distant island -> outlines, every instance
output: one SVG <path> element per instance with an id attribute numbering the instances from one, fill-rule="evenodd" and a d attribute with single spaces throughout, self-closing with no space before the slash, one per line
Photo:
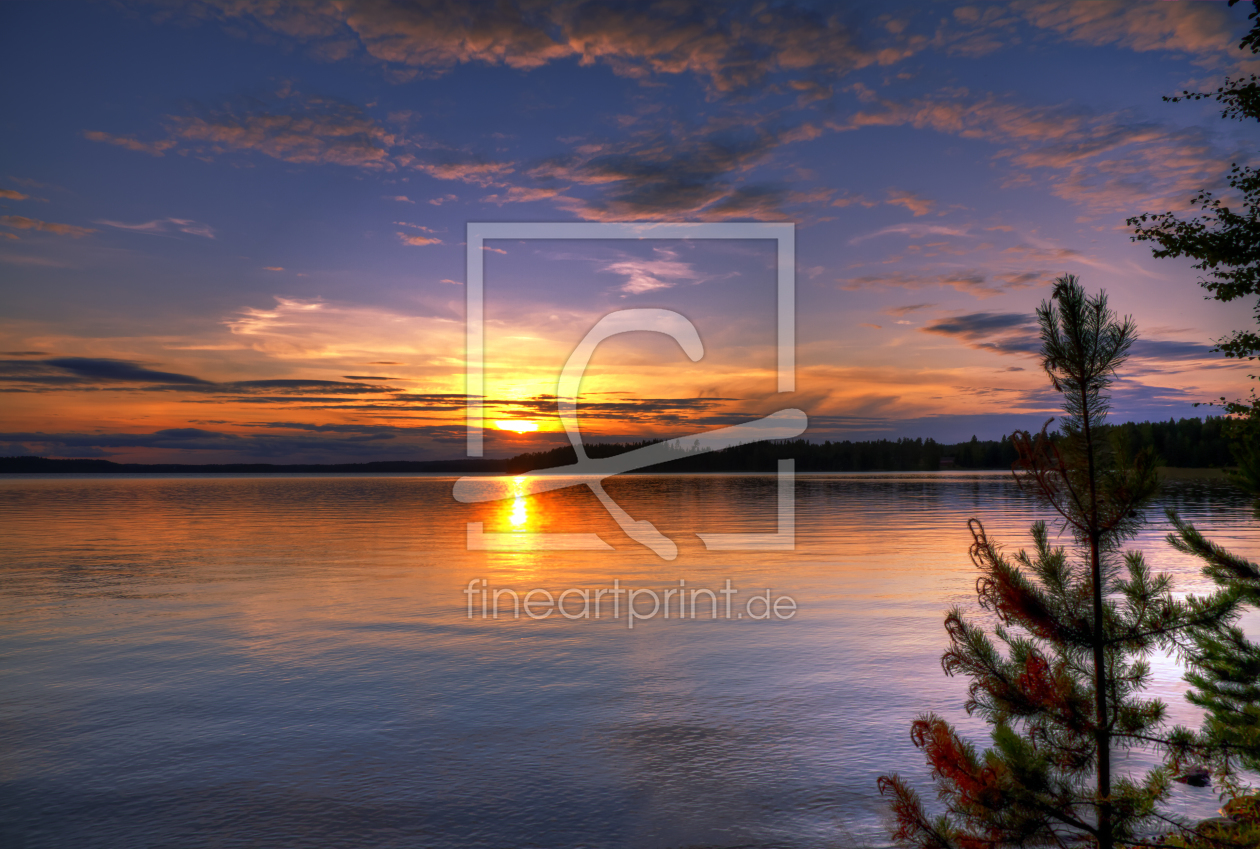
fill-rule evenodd
<path id="1" fill-rule="evenodd" d="M 780 459 L 795 459 L 797 472 L 896 472 L 1009 469 L 1016 458 L 1010 439 L 980 440 L 974 437 L 969 441 L 949 445 L 929 439 L 811 442 L 805 439 L 756 442 L 701 454 L 679 449 L 677 459 L 642 469 L 637 473 L 774 472 Z M 229 463 L 225 464 L 120 463 L 99 459 L 65 459 L 34 457 L 0 457 L 0 474 L 64 473 L 75 474 L 178 473 L 236 474 L 297 473 L 344 474 L 385 473 L 518 474 L 575 463 L 574 448 L 567 446 L 543 452 L 526 453 L 503 459 L 465 459 L 324 464 Z M 1222 433 L 1223 418 L 1211 417 L 1152 422 L 1128 423 L 1109 428 L 1113 440 L 1135 451 L 1147 448 L 1155 452 L 1161 465 L 1179 468 L 1220 468 L 1234 465 L 1229 446 Z M 585 447 L 592 458 L 609 457 L 662 440 L 627 443 L 592 443 Z"/>

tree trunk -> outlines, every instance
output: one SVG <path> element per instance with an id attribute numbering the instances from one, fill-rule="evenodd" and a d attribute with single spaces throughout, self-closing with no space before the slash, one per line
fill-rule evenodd
<path id="1" fill-rule="evenodd" d="M 1099 798 L 1098 819 L 1099 843 L 1100 849 L 1112 849 L 1112 807 L 1110 798 L 1111 780 L 1110 747 L 1110 735 L 1107 718 L 1105 652 L 1103 624 L 1103 602 L 1101 588 L 1101 568 L 1098 533 L 1094 531 L 1091 535 L 1091 565 L 1094 584 L 1093 607 L 1095 625 L 1093 650 L 1096 717 L 1097 777 L 1097 793 Z"/>
<path id="2" fill-rule="evenodd" d="M 1092 435 L 1090 424 L 1091 412 L 1088 396 L 1082 390 L 1083 431 L 1088 467 L 1088 479 L 1090 492 L 1089 515 L 1090 561 L 1093 586 L 1093 648 L 1096 724 L 1098 817 L 1098 840 L 1100 849 L 1113 849 L 1112 826 L 1110 739 L 1107 711 L 1107 677 L 1105 663 L 1105 634 L 1103 616 L 1103 589 L 1097 497 L 1096 468 Z"/>

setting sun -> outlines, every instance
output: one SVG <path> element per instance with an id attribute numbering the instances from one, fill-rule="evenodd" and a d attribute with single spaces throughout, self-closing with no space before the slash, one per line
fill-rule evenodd
<path id="1" fill-rule="evenodd" d="M 496 426 L 501 430 L 512 431 L 517 433 L 538 432 L 538 423 L 533 421 L 519 420 L 496 420 Z"/>

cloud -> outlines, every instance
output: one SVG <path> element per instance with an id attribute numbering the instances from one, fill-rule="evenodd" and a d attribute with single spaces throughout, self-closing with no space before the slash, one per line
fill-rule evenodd
<path id="1" fill-rule="evenodd" d="M 626 282 L 618 287 L 619 291 L 629 294 L 641 294 L 651 291 L 673 287 L 679 282 L 699 283 L 709 278 L 694 269 L 691 263 L 678 261 L 674 252 L 665 249 L 657 248 L 654 252 L 658 258 L 652 259 L 627 259 L 605 265 L 602 270 L 626 277 Z"/>
<path id="2" fill-rule="evenodd" d="M 170 128 L 175 138 L 201 153 L 256 152 L 285 162 L 302 164 L 327 163 L 373 170 L 395 170 L 389 151 L 398 143 L 398 137 L 384 128 L 354 105 L 325 98 L 289 94 L 274 104 L 239 108 L 227 107 L 198 116 L 178 116 L 170 119 Z"/>
<path id="3" fill-rule="evenodd" d="M 110 358 L 60 357 L 44 359 L 0 359 L 0 391 L 27 393 L 76 391 L 85 392 L 114 391 L 182 393 L 185 401 L 197 401 L 199 396 L 209 396 L 204 402 L 219 404 L 319 405 L 326 408 L 335 408 L 368 400 L 379 402 L 383 399 L 391 405 L 403 400 L 405 408 L 415 409 L 415 403 L 428 396 L 413 395 L 381 381 L 398 381 L 406 378 L 367 376 L 347 376 L 345 380 L 301 378 L 283 378 L 225 381 L 216 382 L 185 374 L 155 370 L 135 361 Z"/>
<path id="4" fill-rule="evenodd" d="M 51 386 L 68 386 L 107 383 L 154 384 L 192 386 L 214 386 L 211 382 L 187 375 L 153 370 L 132 361 L 107 358 L 64 357 L 41 360 L 0 360 L 0 381 Z"/>
<path id="5" fill-rule="evenodd" d="M 1138 359 L 1161 360 L 1186 359 L 1218 359 L 1221 355 L 1215 351 L 1214 347 L 1203 343 L 1139 338 L 1135 342 L 1131 350 L 1133 357 Z"/>
<path id="6" fill-rule="evenodd" d="M 1013 165 L 1012 184 L 1043 174 L 1055 196 L 1091 207 L 1093 213 L 1121 213 L 1154 206 L 1182 209 L 1201 186 L 1218 182 L 1229 166 L 1229 153 L 1214 149 L 1201 127 L 1175 128 L 1137 118 L 1127 112 L 1099 113 L 1076 105 L 1028 106 L 992 95 L 976 96 L 962 88 L 904 102 L 881 101 L 876 109 L 862 110 L 827 125 L 840 132 L 872 127 L 909 126 L 1002 145 L 994 154 Z"/>
<path id="7" fill-rule="evenodd" d="M 221 385 L 225 390 L 246 394 L 259 393 L 282 395 L 304 395 L 310 392 L 316 392 L 324 394 L 353 394 L 395 392 L 395 388 L 387 386 L 374 386 L 319 379 L 279 378 L 229 382 Z"/>
<path id="8" fill-rule="evenodd" d="M 908 191 L 890 190 L 887 204 L 903 206 L 912 212 L 915 217 L 925 215 L 932 211 L 935 206 L 935 201 L 921 197 Z"/>
<path id="9" fill-rule="evenodd" d="M 183 6 L 179 14 L 220 21 L 233 31 L 305 42 L 321 61 L 369 59 L 383 64 L 390 79 L 437 76 L 469 63 L 529 70 L 560 62 L 605 66 L 618 75 L 653 85 L 661 77 L 693 76 L 714 99 L 756 90 L 794 96 L 799 109 L 831 96 L 838 79 L 858 69 L 889 66 L 930 48 L 976 55 L 1013 41 L 1018 23 L 1089 44 L 1114 44 L 1136 50 L 1177 50 L 1203 56 L 1222 54 L 1235 15 L 1206 3 L 1166 3 L 1130 8 L 1120 4 L 1057 2 L 953 10 L 952 20 L 895 18 L 856 6 L 821 12 L 791 3 L 764 15 L 751 3 L 718 7 L 689 0 L 652 4 L 613 4 L 584 0 L 556 5 L 524 2 L 400 4 L 349 0 L 335 3 L 299 4 L 268 0 L 208 0 Z M 328 162 L 371 170 L 419 172 L 440 180 L 503 188 L 483 199 L 497 204 L 551 200 L 561 209 L 590 220 L 648 220 L 671 215 L 705 220 L 783 219 L 787 205 L 806 203 L 805 196 L 776 185 L 744 185 L 742 175 L 779 146 L 818 137 L 824 127 L 806 123 L 741 142 L 738 131 L 772 124 L 766 117 L 745 117 L 719 133 L 670 127 L 611 144 L 596 142 L 532 168 L 447 148 L 402 131 L 418 116 L 395 111 L 384 124 L 351 105 L 281 90 L 272 103 L 248 103 L 169 120 L 165 140 L 146 141 L 92 131 L 87 137 L 159 155 L 173 147 L 205 157 L 252 150 L 288 163 Z M 995 154 L 1010 161 L 1019 180 L 1040 172 L 1056 194 L 1105 214 L 1156 204 L 1180 208 L 1190 191 L 1221 176 L 1229 164 L 1196 129 L 1172 130 L 1122 115 L 1097 115 L 1077 106 L 1029 107 L 959 89 L 901 104 L 880 101 L 873 88 L 850 86 L 870 107 L 827 126 L 841 130 L 906 124 L 1006 145 Z M 933 212 L 932 200 L 895 190 L 887 201 L 920 216 Z M 448 195 L 427 200 L 434 205 L 456 199 Z M 841 197 L 836 205 L 871 201 Z"/>
<path id="10" fill-rule="evenodd" d="M 1005 288 L 1014 289 L 1027 288 L 1044 284 L 1049 282 L 1050 273 L 1043 271 L 1034 272 L 1016 272 L 995 274 L 994 277 L 1005 284 Z"/>
<path id="11" fill-rule="evenodd" d="M 0 198 L 11 200 L 22 200 L 29 199 L 30 196 L 14 190 L 4 189 L 0 189 Z"/>
<path id="12" fill-rule="evenodd" d="M 831 201 L 831 206 L 843 208 L 853 204 L 857 204 L 869 208 L 878 205 L 880 201 L 873 201 L 860 194 L 856 195 L 848 195 L 847 193 Z"/>
<path id="13" fill-rule="evenodd" d="M 834 87 L 812 80 L 790 80 L 789 87 L 793 90 L 799 92 L 796 103 L 799 108 L 820 101 L 828 100 L 834 95 Z"/>
<path id="14" fill-rule="evenodd" d="M 885 314 L 899 317 L 907 315 L 912 312 L 937 306 L 933 303 L 919 303 L 916 304 L 888 307 L 880 311 Z"/>
<path id="15" fill-rule="evenodd" d="M 567 194 L 555 196 L 559 207 L 589 220 L 654 220 L 669 216 L 703 220 L 754 219 L 782 219 L 784 204 L 818 202 L 830 193 L 793 193 L 774 185 L 738 184 L 742 176 L 763 163 L 780 147 L 810 135 L 798 133 L 800 128 L 767 128 L 743 119 L 738 122 L 713 121 L 695 129 L 668 122 L 640 128 L 625 140 L 580 146 L 574 153 L 549 159 L 529 169 L 528 175 L 545 188 L 565 187 Z"/>
<path id="16" fill-rule="evenodd" d="M 1171 51 L 1198 54 L 1218 59 L 1225 53 L 1224 46 L 1233 46 L 1237 18 L 1223 3 L 1173 2 L 1144 4 L 1100 3 L 1089 0 L 1061 0 L 1055 2 L 1015 3 L 1015 8 L 1034 26 L 1051 30 L 1068 39 L 1096 46 L 1114 44 L 1136 51 Z"/>
<path id="17" fill-rule="evenodd" d="M 151 370 L 130 361 L 102 358 L 67 357 L 45 360 L 45 364 L 71 372 L 77 375 L 98 379 L 134 382 L 152 382 L 172 384 L 210 385 L 210 382 L 191 376 L 174 373 Z"/>
<path id="18" fill-rule="evenodd" d="M 65 224 L 48 222 L 21 216 L 0 216 L 0 225 L 21 230 L 35 230 L 78 238 L 97 231 L 93 229 Z"/>
<path id="19" fill-rule="evenodd" d="M 1041 347 L 1039 326 L 1035 315 L 1017 313 L 979 312 L 938 319 L 921 328 L 922 332 L 952 337 L 975 349 L 992 351 L 1002 354 L 1037 354 Z M 1176 360 L 1214 360 L 1220 357 L 1213 354 L 1212 347 L 1203 343 L 1172 340 L 1146 339 L 1139 337 L 1131 349 L 1131 359 L 1155 363 Z"/>
<path id="20" fill-rule="evenodd" d="M 481 186 L 501 185 L 500 180 L 515 169 L 513 163 L 469 160 L 436 163 L 416 161 L 410 163 L 410 167 L 439 180 L 457 180 Z"/>
<path id="21" fill-rule="evenodd" d="M 406 234 L 398 231 L 396 234 L 402 243 L 409 246 L 424 246 L 438 244 L 443 244 L 440 238 Z"/>
<path id="22" fill-rule="evenodd" d="M 903 235 L 913 238 L 922 238 L 929 236 L 970 237 L 970 233 L 963 229 L 938 225 L 916 224 L 902 224 L 886 227 L 874 232 L 857 236 L 849 240 L 851 244 L 856 244 L 862 241 L 887 235 Z"/>
<path id="23" fill-rule="evenodd" d="M 120 229 L 154 235 L 160 235 L 168 233 L 172 228 L 183 233 L 214 239 L 216 234 L 211 226 L 188 219 L 170 218 L 163 218 L 137 224 L 130 224 L 108 220 L 98 220 L 96 223 Z"/>
<path id="24" fill-rule="evenodd" d="M 502 193 L 492 194 L 482 198 L 482 202 L 494 203 L 500 206 L 507 203 L 523 203 L 551 199 L 561 195 L 564 189 L 528 187 L 515 186 Z"/>
<path id="25" fill-rule="evenodd" d="M 1033 36 L 1053 34 L 1064 39 L 1094 46 L 1115 46 L 1138 52 L 1160 51 L 1184 54 L 1200 66 L 1220 68 L 1234 62 L 1236 71 L 1245 69 L 1248 58 L 1234 48 L 1245 25 L 1240 14 L 1230 11 L 1224 2 L 1170 2 L 1135 4 L 1098 2 L 1091 0 L 1017 0 L 1013 3 L 966 5 L 952 9 L 953 26 L 939 28 L 933 41 L 952 54 L 981 55 L 1018 44 L 1028 35 L 1027 26 L 1034 27 Z"/>
<path id="26" fill-rule="evenodd" d="M 429 438 L 446 428 L 358 425 L 305 428 L 299 423 L 268 423 L 267 429 L 309 431 L 310 435 L 275 433 L 242 434 L 195 427 L 170 428 L 144 433 L 22 432 L 0 433 L 0 441 L 36 448 L 40 454 L 58 456 L 116 456 L 121 449 L 125 459 L 133 459 L 135 450 L 174 452 L 175 462 L 231 462 L 235 459 L 283 462 L 319 461 L 412 458 L 426 454 L 425 447 L 414 443 L 415 438 Z M 211 457 L 188 456 L 186 452 L 215 452 Z M 400 436 L 413 438 L 407 441 L 397 440 Z M 141 462 L 153 459 L 142 455 Z"/>
<path id="27" fill-rule="evenodd" d="M 611 4 L 589 0 L 563 4 L 533 4 L 528 2 L 400 4 L 361 2 L 290 4 L 258 0 L 213 0 L 188 7 L 185 12 L 238 27 L 243 24 L 313 45 L 317 57 L 336 60 L 362 53 L 386 65 L 395 78 L 441 75 L 463 64 L 499 65 L 526 71 L 561 61 L 604 65 L 620 76 L 639 80 L 687 74 L 695 77 L 712 93 L 731 93 L 767 84 L 774 76 L 783 76 L 804 104 L 828 96 L 828 81 L 865 67 L 892 64 L 930 45 L 927 37 L 884 26 L 860 33 L 851 23 L 857 14 L 826 14 L 799 7 L 781 6 L 768 16 L 743 3 L 722 8 L 696 2 L 648 4 Z"/>
<path id="28" fill-rule="evenodd" d="M 981 298 L 993 296 L 1011 290 L 1037 285 L 1049 277 L 1039 274 L 1032 276 L 1036 282 L 1029 282 L 1024 275 L 1014 274 L 989 275 L 979 271 L 965 271 L 922 274 L 900 273 L 874 274 L 842 279 L 838 281 L 844 290 L 873 289 L 895 287 L 913 290 L 940 287 L 949 287 Z M 930 305 L 924 304 L 906 308 L 907 311 Z M 893 312 L 889 314 L 904 314 Z"/>
<path id="29" fill-rule="evenodd" d="M 705 220 L 784 220 L 789 207 L 829 201 L 835 192 L 824 189 L 793 191 L 776 184 L 745 182 L 747 173 L 766 162 L 781 146 L 818 139 L 825 128 L 809 122 L 778 126 L 778 117 L 729 116 L 692 126 L 660 119 L 653 125 L 636 126 L 613 141 L 587 142 L 566 155 L 553 156 L 529 166 L 490 158 L 468 149 L 455 149 L 377 120 L 357 106 L 282 88 L 266 100 L 250 99 L 165 118 L 163 143 L 124 140 L 90 132 L 87 137 L 160 154 L 169 149 L 206 159 L 235 154 L 256 154 L 293 164 L 332 164 L 379 172 L 418 172 L 434 179 L 499 189 L 482 200 L 500 205 L 550 200 L 561 209 L 589 220 L 651 220 L 669 216 Z M 903 204 L 917 213 L 932 203 L 908 193 L 897 193 L 891 202 Z M 429 199 L 435 206 L 458 198 L 449 194 Z M 387 199 L 414 204 L 409 195 L 385 195 Z M 607 14 L 592 6 L 591 15 Z"/>
<path id="30" fill-rule="evenodd" d="M 224 155 L 257 153 L 290 164 L 330 164 L 378 172 L 393 172 L 403 169 L 419 171 L 439 180 L 457 180 L 483 186 L 493 185 L 515 169 L 512 163 L 485 161 L 462 151 L 448 150 L 432 142 L 408 136 L 377 121 L 358 106 L 331 98 L 302 94 L 285 85 L 266 100 L 250 98 L 227 103 L 215 108 L 200 108 L 193 114 L 166 116 L 163 128 L 167 138 L 149 142 L 92 131 L 84 137 L 159 156 L 172 149 L 205 159 Z M 406 195 L 386 195 L 386 199 L 414 204 Z M 449 195 L 432 202 L 440 203 L 455 196 Z"/>
<path id="31" fill-rule="evenodd" d="M 922 332 L 947 336 L 958 339 L 973 348 L 992 351 L 1003 354 L 1036 354 L 1040 349 L 1039 329 L 1035 317 L 1020 313 L 980 312 L 938 319 L 921 328 Z"/>
<path id="32" fill-rule="evenodd" d="M 743 400 L 735 397 L 635 398 L 628 400 L 598 400 L 597 393 L 584 394 L 581 404 L 581 415 L 584 422 L 598 422 L 668 424 L 688 422 L 694 424 L 730 424 L 755 418 L 758 414 L 729 411 L 713 414 L 730 403 Z M 501 411 L 503 415 L 523 414 L 541 417 L 555 416 L 557 399 L 551 394 L 539 394 L 524 399 L 487 398 L 484 403 Z M 605 393 L 616 395 L 629 393 Z"/>
<path id="33" fill-rule="evenodd" d="M 329 98 L 304 95 L 284 86 L 270 100 L 246 99 L 209 109 L 201 108 L 194 114 L 166 116 L 165 126 L 166 138 L 148 142 L 96 131 L 83 133 L 89 139 L 159 156 L 174 148 L 203 158 L 233 153 L 254 152 L 285 162 L 297 164 L 326 163 L 388 172 L 397 168 L 390 152 L 402 141 L 398 135 L 387 130 L 357 106 Z"/>
<path id="34" fill-rule="evenodd" d="M 268 309 L 247 307 L 224 322 L 236 340 L 259 352 L 280 360 L 300 360 L 386 363 L 411 362 L 416 371 L 444 378 L 450 374 L 462 374 L 464 367 L 460 358 L 450 355 L 450 351 L 463 351 L 464 331 L 462 318 L 409 315 L 361 306 L 276 297 L 274 306 Z"/>
<path id="35" fill-rule="evenodd" d="M 134 138 L 115 135 L 100 131 L 84 131 L 83 135 L 88 140 L 116 145 L 135 152 L 141 152 L 160 157 L 164 155 L 166 151 L 176 146 L 177 142 L 172 139 L 163 139 L 151 142 L 143 142 Z"/>

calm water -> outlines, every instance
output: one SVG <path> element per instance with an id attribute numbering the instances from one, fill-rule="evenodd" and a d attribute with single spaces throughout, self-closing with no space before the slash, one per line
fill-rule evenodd
<path id="1" fill-rule="evenodd" d="M 1036 512 L 1003 475 L 944 475 L 928 477 L 815 475 L 797 479 L 797 551 L 708 553 L 693 533 L 774 531 L 775 479 L 755 476 L 629 477 L 610 482 L 608 492 L 636 518 L 648 518 L 681 546 L 678 560 L 665 562 L 625 537 L 588 490 L 565 490 L 514 502 L 462 506 L 451 498 L 453 479 L 432 477 L 10 478 L 0 481 L 3 656 L 0 678 L 0 844 L 18 847 L 811 847 L 883 845 L 886 841 L 876 777 L 893 769 L 921 783 L 927 769 L 908 739 L 908 724 L 920 711 L 942 711 L 982 742 L 983 727 L 960 713 L 966 682 L 942 676 L 943 610 L 956 603 L 974 606 L 966 518 L 981 517 L 993 538 L 1021 546 Z M 511 589 L 654 588 L 736 587 L 735 612 L 755 590 L 793 597 L 800 609 L 792 619 L 651 619 L 561 619 L 468 618 L 466 588 L 472 579 Z M 1260 558 L 1260 529 L 1243 502 L 1222 486 L 1170 485 L 1163 498 L 1238 553 Z M 532 531 L 598 532 L 616 551 L 465 551 L 467 522 L 522 537 Z M 1162 543 L 1163 522 L 1155 522 L 1136 544 L 1185 591 L 1204 587 L 1196 568 Z M 1163 661 L 1157 688 L 1179 721 L 1195 721 L 1171 662 Z M 1178 788 L 1177 811 L 1210 816 L 1217 804 L 1211 789 Z"/>

